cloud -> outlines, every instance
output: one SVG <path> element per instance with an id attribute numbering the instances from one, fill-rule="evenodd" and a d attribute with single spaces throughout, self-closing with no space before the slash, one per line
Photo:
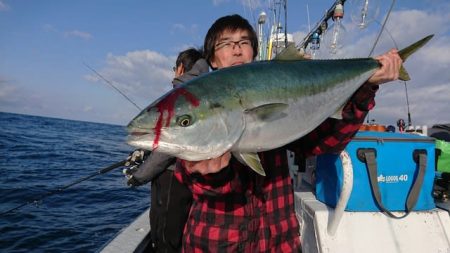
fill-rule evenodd
<path id="1" fill-rule="evenodd" d="M 89 105 L 87 105 L 83 107 L 82 111 L 85 112 L 89 112 L 93 110 L 93 106 Z"/>
<path id="2" fill-rule="evenodd" d="M 179 23 L 177 23 L 172 25 L 170 29 L 170 33 L 171 35 L 176 37 L 178 40 L 180 36 L 184 37 L 188 41 L 199 41 L 203 42 L 203 34 L 199 34 L 199 25 L 197 24 L 193 24 L 187 25 Z M 179 45 L 177 48 L 172 50 L 177 50 L 181 47 Z M 195 45 L 197 46 L 189 46 L 192 47 L 200 47 L 200 45 Z"/>
<path id="3" fill-rule="evenodd" d="M 416 10 L 407 10 L 394 12 L 391 16 L 388 22 L 387 27 L 392 35 L 399 43 L 406 42 L 404 39 L 414 37 L 422 37 L 431 33 L 436 33 L 441 34 L 449 31 L 450 27 L 449 26 L 450 14 L 448 13 L 438 11 L 436 12 L 429 12 L 420 10 Z"/>
<path id="4" fill-rule="evenodd" d="M 298 31 L 293 33 L 293 38 L 295 42 L 296 45 L 302 41 L 308 33 L 304 31 Z"/>
<path id="5" fill-rule="evenodd" d="M 403 10 L 392 13 L 387 27 L 398 45 L 401 48 L 415 41 L 429 33 L 437 33 L 430 43 L 415 54 L 404 65 L 410 73 L 412 80 L 407 83 L 409 102 L 413 123 L 418 125 L 450 122 L 450 115 L 448 111 L 450 92 L 450 37 L 445 35 L 450 28 L 448 14 L 438 12 L 440 11 Z M 123 55 L 108 54 L 105 60 L 105 66 L 98 71 L 140 106 L 145 106 L 170 89 L 173 76 L 171 69 L 175 61 L 175 56 L 167 56 L 151 50 L 142 50 L 129 52 Z M 407 119 L 407 112 L 405 86 L 402 82 L 393 82 L 381 86 L 376 98 L 377 106 L 370 113 L 368 117 L 384 124 L 394 124 L 400 118 Z M 348 25 L 349 36 L 350 42 L 341 51 L 340 57 L 366 57 L 373 44 L 379 28 L 355 33 L 355 27 Z M 376 55 L 393 47 L 393 41 L 385 31 L 376 49 Z M 176 24 L 171 28 L 179 32 L 187 32 L 193 29 L 182 24 Z M 95 83 L 104 82 L 92 73 L 85 77 Z M 299 31 L 293 34 L 297 42 L 303 38 L 306 33 L 305 31 Z M 121 117 L 125 112 L 118 113 L 116 117 Z M 223 1 L 216 1 L 217 5 Z"/>
<path id="6" fill-rule="evenodd" d="M 0 11 L 6 11 L 10 10 L 9 4 L 8 6 L 3 0 L 0 0 Z"/>
<path id="7" fill-rule="evenodd" d="M 88 32 L 77 30 L 66 31 L 62 32 L 57 29 L 54 25 L 50 24 L 44 24 L 42 27 L 42 28 L 45 32 L 52 33 L 56 33 L 66 38 L 74 37 L 75 38 L 80 38 L 84 40 L 89 40 L 93 38 L 92 34 L 91 34 Z"/>
<path id="8" fill-rule="evenodd" d="M 89 40 L 93 37 L 90 33 L 77 30 L 74 30 L 70 31 L 64 32 L 64 37 L 76 37 L 80 38 L 84 40 Z"/>
<path id="9" fill-rule="evenodd" d="M 176 57 L 166 56 L 156 52 L 148 50 L 133 51 L 126 54 L 117 56 L 109 53 L 106 58 L 106 66 L 98 72 L 122 92 L 141 107 L 144 107 L 161 95 L 171 89 L 171 82 L 174 74 L 171 68 L 174 64 Z M 88 74 L 85 79 L 96 82 L 104 82 L 100 78 L 93 74 Z"/>
<path id="10" fill-rule="evenodd" d="M 223 3 L 229 2 L 231 0 L 214 0 L 212 1 L 214 6 L 217 6 Z"/>
<path id="11" fill-rule="evenodd" d="M 431 125 L 437 123 L 450 123 L 450 114 L 448 109 L 450 105 L 450 74 L 448 71 L 450 68 L 450 37 L 446 34 L 450 29 L 450 17 L 448 13 L 443 13 L 439 10 L 433 12 L 429 11 L 413 10 L 397 11 L 392 14 L 392 18 L 387 27 L 390 31 L 393 37 L 401 48 L 426 35 L 433 33 L 435 34 L 434 38 L 423 48 L 413 55 L 405 64 L 406 69 L 410 74 L 412 80 L 407 82 L 407 87 L 412 123 L 416 125 Z M 377 106 L 374 111 L 373 115 L 381 119 L 385 122 L 394 122 L 399 118 L 407 119 L 407 106 L 405 85 L 399 85 L 394 83 L 393 85 L 389 84 L 383 85 L 380 93 L 377 97 Z M 389 40 L 385 40 L 379 46 L 386 49 L 389 48 Z"/>
<path id="12" fill-rule="evenodd" d="M 179 52 L 189 49 L 189 48 L 202 49 L 202 45 L 188 44 L 180 44 L 182 45 L 177 45 L 177 46 L 172 48 L 172 51 L 177 52 Z M 172 65 L 172 66 L 175 65 L 175 61 Z"/>
<path id="13" fill-rule="evenodd" d="M 263 2 L 265 1 L 261 0 L 235 0 L 238 4 L 243 6 L 245 7 L 249 7 L 253 8 L 260 7 L 264 5 Z M 213 0 L 212 2 L 214 6 L 217 6 L 222 4 L 231 2 L 233 0 Z"/>
<path id="14" fill-rule="evenodd" d="M 238 0 L 242 6 L 246 7 L 250 7 L 248 8 L 252 9 L 260 8 L 266 5 L 263 0 Z"/>
<path id="15" fill-rule="evenodd" d="M 124 124 L 127 118 L 136 113 L 131 107 L 118 107 L 113 114 L 104 113 L 106 107 L 112 104 L 103 102 L 93 101 L 94 104 L 81 105 L 79 99 L 72 97 L 61 96 L 62 93 L 56 88 L 52 90 L 46 90 L 40 89 L 38 85 L 32 84 L 34 87 L 28 87 L 15 80 L 7 80 L 0 75 L 0 111 L 5 112 L 10 112 L 23 114 L 47 116 L 61 118 L 68 118 L 87 121 L 118 123 Z M 128 117 L 123 116 L 119 121 L 114 114 L 126 115 L 128 112 Z"/>
<path id="16" fill-rule="evenodd" d="M 448 87 L 450 82 L 444 83 L 438 83 L 434 82 L 427 86 L 419 86 L 413 83 L 407 83 L 407 87 L 409 104 L 409 109 L 411 116 L 413 125 L 432 125 L 438 123 L 450 123 L 450 115 L 448 115 L 449 99 L 450 91 Z M 405 87 L 403 83 L 391 83 L 383 86 L 376 98 L 377 106 L 371 113 L 370 117 L 376 119 L 377 122 L 394 125 L 397 119 L 401 118 L 406 121 L 408 117 L 408 112 Z"/>
<path id="17" fill-rule="evenodd" d="M 412 118 L 412 123 L 416 125 L 432 125 L 436 123 L 450 123 L 450 114 L 448 109 L 450 105 L 450 51 L 450 36 L 447 35 L 450 30 L 450 15 L 438 8 L 434 10 L 402 10 L 393 12 L 381 37 L 373 55 L 385 52 L 396 45 L 401 49 L 423 37 L 430 34 L 435 34 L 434 38 L 423 48 L 410 57 L 404 65 L 410 74 L 412 80 L 407 82 L 409 108 Z M 405 85 L 401 82 L 392 82 L 381 86 L 376 98 L 377 107 L 369 113 L 369 118 L 383 124 L 395 124 L 400 117 L 407 121 L 408 113 Z M 367 57 L 379 32 L 380 25 L 373 24 L 372 29 L 360 30 L 353 24 L 345 23 L 347 30 L 346 39 L 343 43 L 344 47 L 339 50 L 337 55 L 330 55 L 325 38 L 322 42 L 321 49 L 318 54 L 319 58 L 334 58 Z M 294 34 L 296 41 L 303 37 L 303 33 L 299 32 L 298 35 Z M 329 29 L 327 35 L 331 34 Z"/>
<path id="18" fill-rule="evenodd" d="M 42 26 L 42 29 L 46 32 L 58 32 L 57 30 L 53 25 L 49 24 L 46 24 Z"/>
<path id="19" fill-rule="evenodd" d="M 0 101 L 7 101 L 12 100 L 17 89 L 16 87 L 9 83 L 9 81 L 0 77 Z"/>
<path id="20" fill-rule="evenodd" d="M 184 24 L 178 23 L 173 25 L 172 24 L 172 29 L 175 30 L 182 31 L 186 30 L 186 26 Z"/>
<path id="21" fill-rule="evenodd" d="M 181 34 L 179 33 L 189 35 L 193 37 L 194 37 L 198 36 L 199 26 L 196 24 L 192 24 L 189 26 L 183 25 L 185 24 L 175 23 L 177 24 L 173 24 L 171 30 L 171 34 L 175 34 L 178 36 Z"/>
<path id="22" fill-rule="evenodd" d="M 14 80 L 9 80 L 1 76 L 0 77 L 0 111 L 21 113 L 26 114 L 34 114 L 38 111 L 46 108 L 43 98 L 39 92 L 33 91 L 29 91 Z"/>
<path id="23" fill-rule="evenodd" d="M 407 89 L 413 124 L 425 125 L 431 125 L 437 123 L 450 123 L 450 118 L 449 109 L 450 103 L 450 75 L 448 71 L 450 68 L 450 38 L 443 36 L 431 41 L 429 45 L 423 48 L 414 55 L 404 64 L 411 77 L 411 81 L 408 81 L 406 89 L 403 83 L 395 82 L 391 84 L 386 84 L 382 86 L 380 92 L 377 96 L 377 105 L 373 114 L 383 122 L 393 122 L 400 118 L 407 119 L 407 111 L 406 90 Z"/>

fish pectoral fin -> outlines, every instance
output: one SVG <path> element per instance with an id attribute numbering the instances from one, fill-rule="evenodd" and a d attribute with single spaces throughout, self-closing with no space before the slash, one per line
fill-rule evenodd
<path id="1" fill-rule="evenodd" d="M 238 159 L 239 160 L 244 163 L 257 173 L 262 176 L 266 176 L 265 172 L 261 164 L 261 162 L 257 153 L 240 153 L 236 155 Z"/>
<path id="2" fill-rule="evenodd" d="M 345 104 L 341 106 L 335 113 L 330 116 L 330 118 L 339 119 L 339 120 L 343 119 L 342 114 L 342 112 L 344 108 Z"/>
<path id="3" fill-rule="evenodd" d="M 294 44 L 290 44 L 289 46 L 284 49 L 278 54 L 276 56 L 273 60 L 285 61 L 294 60 L 304 60 L 306 59 L 302 53 L 296 48 Z"/>
<path id="4" fill-rule="evenodd" d="M 245 111 L 247 114 L 251 114 L 256 116 L 259 120 L 266 121 L 268 121 L 278 119 L 286 116 L 287 114 L 283 112 L 289 105 L 288 104 L 280 103 L 270 103 L 272 104 L 267 104 L 252 108 Z"/>

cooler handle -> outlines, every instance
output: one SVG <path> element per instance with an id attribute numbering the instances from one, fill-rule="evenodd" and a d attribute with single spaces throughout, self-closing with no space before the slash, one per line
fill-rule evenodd
<path id="1" fill-rule="evenodd" d="M 376 151 L 373 149 L 363 149 L 357 151 L 363 158 L 368 170 L 371 187 L 373 193 L 378 206 L 380 207 L 380 209 L 390 217 L 394 218 L 399 219 L 406 217 L 412 210 L 416 204 L 422 186 L 426 168 L 427 153 L 426 150 L 415 150 L 413 154 L 413 159 L 419 166 L 419 170 L 418 174 L 408 195 L 406 203 L 406 209 L 405 214 L 401 216 L 397 216 L 385 208 L 382 202 L 381 195 L 377 179 L 377 174 Z"/>

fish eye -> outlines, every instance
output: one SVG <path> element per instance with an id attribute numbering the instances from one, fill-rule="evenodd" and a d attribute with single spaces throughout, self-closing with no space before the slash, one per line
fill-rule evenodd
<path id="1" fill-rule="evenodd" d="M 192 119 L 190 115 L 182 115 L 177 118 L 177 124 L 182 127 L 187 127 L 191 125 L 192 121 Z"/>

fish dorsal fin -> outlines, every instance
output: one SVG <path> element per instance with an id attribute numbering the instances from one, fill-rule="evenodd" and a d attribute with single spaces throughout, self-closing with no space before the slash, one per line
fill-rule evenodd
<path id="1" fill-rule="evenodd" d="M 408 57 L 414 53 L 428 42 L 435 35 L 429 35 L 424 38 L 399 51 L 398 53 L 401 59 L 402 59 L 404 63 Z M 410 76 L 406 70 L 402 65 L 399 71 L 399 80 L 408 81 L 410 80 Z"/>
<path id="2" fill-rule="evenodd" d="M 271 104 L 266 104 L 249 109 L 245 111 L 247 114 L 251 114 L 255 116 L 260 120 L 264 121 L 268 121 L 281 118 L 286 116 L 286 113 L 282 112 L 290 105 L 283 103 L 269 103 Z"/>
<path id="3" fill-rule="evenodd" d="M 241 162 L 247 165 L 248 166 L 257 173 L 262 176 L 266 176 L 265 172 L 261 164 L 261 162 L 257 153 L 233 153 L 234 156 Z"/>
<path id="4" fill-rule="evenodd" d="M 303 60 L 305 59 L 304 54 L 303 54 L 296 48 L 294 44 L 290 44 L 289 46 L 285 48 L 278 54 L 276 56 L 273 60 L 283 61 L 296 60 Z"/>

